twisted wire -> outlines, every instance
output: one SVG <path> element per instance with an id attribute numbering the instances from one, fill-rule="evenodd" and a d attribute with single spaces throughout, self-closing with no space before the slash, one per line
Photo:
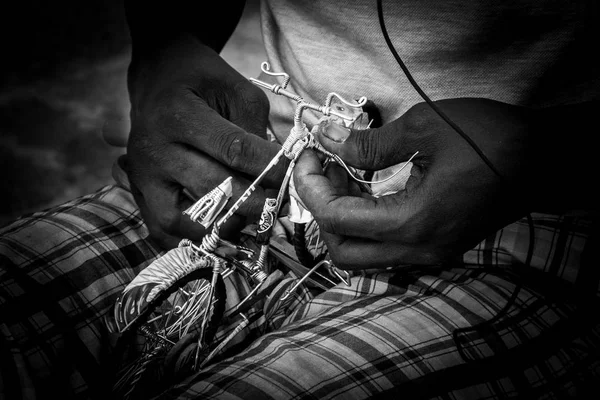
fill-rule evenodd
<path id="1" fill-rule="evenodd" d="M 208 253 L 211 253 L 215 251 L 218 246 L 219 242 L 219 238 L 218 231 L 217 227 L 215 226 L 211 232 L 210 234 L 204 236 L 202 240 L 201 247 L 202 250 Z"/>
<path id="2" fill-rule="evenodd" d="M 177 269 L 173 268 L 172 270 L 163 270 L 163 272 L 170 272 L 166 275 L 164 280 L 154 287 L 151 290 L 147 297 L 147 302 L 151 302 L 158 294 L 169 287 L 182 277 L 186 275 L 199 268 L 203 268 L 207 267 L 211 265 L 211 260 L 207 257 L 202 257 L 196 262 L 191 262 L 183 265 L 179 265 Z"/>

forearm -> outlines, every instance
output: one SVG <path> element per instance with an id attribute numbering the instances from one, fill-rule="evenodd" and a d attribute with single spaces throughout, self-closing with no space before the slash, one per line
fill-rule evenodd
<path id="1" fill-rule="evenodd" d="M 125 9 L 132 42 L 132 56 L 128 71 L 128 88 L 133 111 L 150 96 L 156 95 L 157 81 L 178 80 L 198 81 L 197 77 L 205 75 L 202 71 L 213 68 L 217 64 L 222 61 L 218 54 L 225 44 L 234 30 L 242 13 L 245 1 L 217 2 L 193 2 L 186 0 L 175 0 L 168 3 L 168 7 L 158 5 L 163 3 L 141 2 L 137 0 L 125 0 Z M 212 19 L 219 19 L 220 23 L 216 26 L 206 22 Z"/>
<path id="2" fill-rule="evenodd" d="M 583 210 L 597 212 L 600 199 L 594 186 L 597 180 L 598 164 L 596 157 L 595 137 L 597 133 L 596 123 L 597 117 L 600 112 L 600 101 L 592 101 L 573 105 L 548 108 L 538 111 L 537 126 L 538 145 L 533 150 L 534 156 L 531 161 L 533 172 L 531 186 L 534 190 L 534 211 L 564 212 L 571 210 Z"/>
<path id="3" fill-rule="evenodd" d="M 239 0 L 215 2 L 201 2 L 186 0 L 174 0 L 167 3 L 161 2 L 151 2 L 135 0 L 124 0 L 125 12 L 132 42 L 132 48 L 133 52 L 150 50 L 167 46 L 181 36 L 191 35 L 217 52 L 220 52 L 235 29 L 243 12 L 245 0 Z M 217 24 L 212 23 L 217 20 Z"/>

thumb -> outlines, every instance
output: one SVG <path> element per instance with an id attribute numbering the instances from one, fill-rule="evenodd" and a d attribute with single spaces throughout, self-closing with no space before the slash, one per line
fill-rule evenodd
<path id="1" fill-rule="evenodd" d="M 360 130 L 349 129 L 333 122 L 327 120 L 320 123 L 315 131 L 315 137 L 327 150 L 339 156 L 348 164 L 363 170 L 379 170 L 408 160 L 416 151 L 403 134 L 401 130 L 401 125 L 398 120 L 394 121 L 379 128 Z"/>
<path id="2" fill-rule="evenodd" d="M 128 115 L 109 115 L 105 120 L 102 130 L 102 134 L 105 141 L 112 146 L 121 147 L 126 147 L 131 127 L 131 122 Z"/>

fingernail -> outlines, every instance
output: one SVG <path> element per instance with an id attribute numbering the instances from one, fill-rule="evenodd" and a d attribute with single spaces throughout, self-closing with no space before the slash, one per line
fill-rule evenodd
<path id="1" fill-rule="evenodd" d="M 124 147 L 127 145 L 127 141 L 131 125 L 129 118 L 120 117 L 116 117 L 112 118 L 108 117 L 104 122 L 102 129 L 102 134 L 105 141 L 109 144 L 115 146 Z"/>
<path id="2" fill-rule="evenodd" d="M 318 127 L 318 132 L 329 139 L 335 142 L 340 143 L 344 143 L 351 133 L 349 129 L 337 124 L 330 121 L 322 121 Z"/>

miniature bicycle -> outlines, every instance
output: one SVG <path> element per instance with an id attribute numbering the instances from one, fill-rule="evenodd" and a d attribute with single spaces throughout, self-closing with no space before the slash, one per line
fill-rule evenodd
<path id="1" fill-rule="evenodd" d="M 271 234 L 290 187 L 292 173 L 298 156 L 306 149 L 313 149 L 345 167 L 354 179 L 368 186 L 359 171 L 350 168 L 336 155 L 329 152 L 318 143 L 303 121 L 303 112 L 308 109 L 315 111 L 334 122 L 350 126 L 362 121 L 365 115 L 361 108 L 368 102 L 365 96 L 354 102 L 347 101 L 335 93 L 330 93 L 322 106 L 309 102 L 287 89 L 290 78 L 288 74 L 271 72 L 268 63 L 264 62 L 260 68 L 265 74 L 283 78 L 282 84 L 271 84 L 252 78 L 248 79 L 258 86 L 294 101 L 296 105 L 292 129 L 277 154 L 240 197 L 225 211 L 232 196 L 231 176 L 184 211 L 192 220 L 212 230 L 198 244 L 184 238 L 177 248 L 171 250 L 138 274 L 118 298 L 107 321 L 110 330 L 120 335 L 116 354 L 129 361 L 118 367 L 114 389 L 115 397 L 127 399 L 144 398 L 157 381 L 169 381 L 165 371 L 174 370 L 187 373 L 200 370 L 220 355 L 231 341 L 247 327 L 265 316 L 263 310 L 254 306 L 269 295 L 274 308 L 283 307 L 304 284 L 324 291 L 341 282 L 350 283 L 349 274 L 336 268 L 327 257 L 327 249 L 320 237 L 317 224 L 294 196 L 289 196 L 290 208 L 299 212 L 292 219 L 296 228 L 292 238 L 293 246 L 272 239 Z M 221 238 L 218 231 L 250 196 L 270 169 L 286 157 L 290 162 L 276 198 L 266 198 L 260 219 L 248 236 L 247 244 L 235 244 Z M 226 283 L 234 279 L 245 288 L 246 297 L 226 307 L 228 293 Z M 277 271 L 280 267 L 292 272 L 297 279 L 282 284 L 282 273 Z M 217 334 L 224 320 L 235 321 L 230 329 Z"/>

